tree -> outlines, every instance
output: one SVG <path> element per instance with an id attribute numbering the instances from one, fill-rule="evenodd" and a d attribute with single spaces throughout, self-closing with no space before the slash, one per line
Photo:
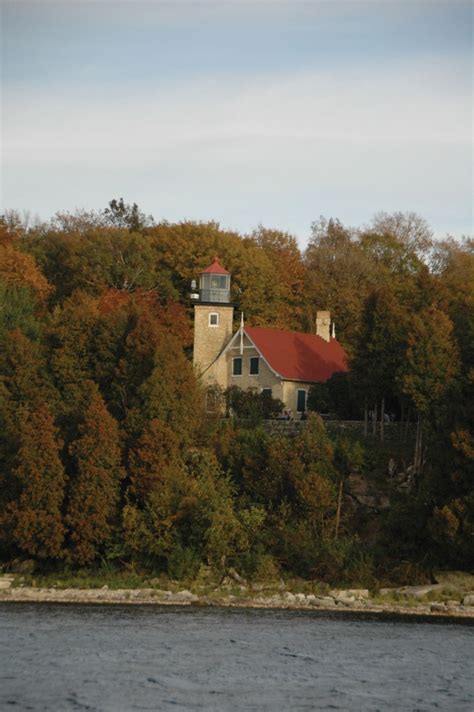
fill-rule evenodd
<path id="1" fill-rule="evenodd" d="M 9 287 L 22 288 L 28 289 L 35 300 L 37 306 L 42 305 L 54 290 L 45 277 L 38 268 L 34 258 L 30 255 L 20 251 L 16 248 L 14 244 L 0 244 L 0 280 Z"/>
<path id="2" fill-rule="evenodd" d="M 236 386 L 230 386 L 224 393 L 227 413 L 251 422 L 257 423 L 263 420 L 275 418 L 284 411 L 284 403 L 278 399 L 273 398 L 270 393 L 262 392 L 258 393 L 249 389 L 243 390 Z"/>
<path id="3" fill-rule="evenodd" d="M 52 416 L 47 405 L 41 405 L 30 410 L 25 405 L 18 410 L 17 421 L 19 445 L 11 475 L 17 490 L 17 497 L 7 504 L 3 513 L 0 517 L 0 527 L 2 538 L 14 546 L 22 553 L 40 559 L 56 559 L 61 557 L 65 531 L 61 511 L 64 495 L 65 475 L 60 456 L 62 444 L 58 437 Z"/>
<path id="4" fill-rule="evenodd" d="M 274 268 L 274 278 L 278 288 L 279 309 L 277 321 L 272 324 L 274 328 L 290 329 L 297 330 L 301 329 L 303 312 L 304 299 L 305 269 L 296 238 L 288 233 L 273 229 L 265 228 L 261 225 L 252 233 L 252 237 L 270 259 Z"/>
<path id="5" fill-rule="evenodd" d="M 109 223 L 112 227 L 127 228 L 131 232 L 140 232 L 144 228 L 153 224 L 153 218 L 151 215 L 147 216 L 139 209 L 137 204 L 133 203 L 132 205 L 124 203 L 123 197 L 118 200 L 113 198 L 109 203 L 108 207 L 104 209 L 103 214 L 106 223 Z"/>
<path id="6" fill-rule="evenodd" d="M 432 246 L 433 233 L 427 222 L 420 216 L 413 212 L 407 212 L 397 211 L 391 214 L 386 213 L 382 211 L 377 213 L 374 217 L 369 228 L 369 232 L 381 235 L 391 236 L 398 245 L 403 246 L 403 251 L 406 256 L 413 255 L 422 260 L 427 256 Z"/>
<path id="7" fill-rule="evenodd" d="M 405 358 L 398 371 L 397 378 L 402 393 L 409 397 L 414 404 L 418 413 L 418 425 L 414 459 L 415 469 L 419 471 L 422 464 L 422 428 L 435 425 L 441 414 L 440 405 L 448 390 L 453 384 L 459 369 L 458 351 L 452 336 L 452 323 L 444 313 L 435 308 L 429 308 L 420 313 L 412 315 L 411 326 Z"/>
<path id="8" fill-rule="evenodd" d="M 321 218 L 312 224 L 312 234 L 305 253 L 306 279 L 305 289 L 307 309 L 307 329 L 313 332 L 317 309 L 329 309 L 335 322 L 338 337 L 350 351 L 357 334 L 364 301 L 369 291 L 376 283 L 377 274 L 374 266 L 361 248 L 354 231 L 344 226 L 337 220 Z"/>
<path id="9" fill-rule="evenodd" d="M 426 418 L 434 415 L 433 409 L 438 406 L 444 395 L 458 373 L 459 365 L 457 348 L 452 336 L 453 326 L 448 316 L 436 308 L 429 308 L 418 314 L 412 315 L 410 329 L 408 336 L 408 345 L 403 362 L 398 370 L 398 379 L 403 392 L 412 399 L 419 413 Z"/>
<path id="10" fill-rule="evenodd" d="M 405 356 L 408 324 L 406 310 L 387 285 L 377 290 L 374 290 L 366 301 L 361 328 L 351 365 L 356 383 L 367 404 L 371 406 L 374 414 L 373 419 L 374 429 L 377 421 L 378 405 L 380 401 L 380 435 L 383 440 L 385 401 L 388 395 L 397 393 L 397 383 L 396 376 L 398 369 L 402 367 Z"/>
<path id="11" fill-rule="evenodd" d="M 118 425 L 109 412 L 96 388 L 91 389 L 90 401 L 79 429 L 79 437 L 69 447 L 74 469 L 70 473 L 65 521 L 68 529 L 68 545 L 66 557 L 70 563 L 81 565 L 89 564 L 105 553 L 111 541 L 118 522 L 118 508 L 121 482 L 123 475 Z"/>

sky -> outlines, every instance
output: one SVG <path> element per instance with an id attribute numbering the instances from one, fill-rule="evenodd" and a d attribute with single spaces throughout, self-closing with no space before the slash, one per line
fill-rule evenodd
<path id="1" fill-rule="evenodd" d="M 473 157 L 472 142 L 472 3 L 468 0 L 133 0 L 1 0 L 1 164 L 0 209 L 25 210 L 46 220 L 57 211 L 104 208 L 112 198 L 122 197 L 160 220 L 216 220 L 224 227 L 246 233 L 260 225 L 292 232 L 303 247 L 318 216 L 335 217 L 351 227 L 368 224 L 375 212 L 414 211 L 426 219 L 437 236 L 472 234 Z"/>

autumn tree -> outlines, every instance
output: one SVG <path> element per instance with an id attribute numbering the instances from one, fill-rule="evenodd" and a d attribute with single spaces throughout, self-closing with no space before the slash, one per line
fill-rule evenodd
<path id="1" fill-rule="evenodd" d="M 301 330 L 304 304 L 305 269 L 296 238 L 288 233 L 260 226 L 252 233 L 252 237 L 270 259 L 274 269 L 274 278 L 278 289 L 280 306 L 277 321 L 273 324 L 274 328 Z"/>
<path id="2" fill-rule="evenodd" d="M 49 407 L 45 404 L 30 409 L 26 406 L 20 407 L 17 414 L 18 448 L 13 467 L 9 475 L 17 494 L 5 507 L 0 516 L 0 529 L 2 538 L 12 552 L 16 550 L 25 555 L 41 559 L 56 559 L 62 556 L 65 529 L 62 516 L 62 505 L 64 497 L 65 479 L 64 469 L 60 457 L 61 444 Z"/>
<path id="3" fill-rule="evenodd" d="M 156 419 L 150 422 L 130 455 L 130 484 L 127 503 L 123 511 L 123 522 L 125 546 L 128 550 L 176 575 L 186 573 L 181 566 L 185 562 L 190 571 L 204 561 L 219 566 L 222 558 L 233 552 L 238 541 L 246 537 L 234 512 L 232 495 L 229 484 L 222 474 L 212 453 L 192 447 L 183 458 L 180 453 L 178 440 L 171 429 Z"/>
<path id="4" fill-rule="evenodd" d="M 307 309 L 307 330 L 314 331 L 317 310 L 328 309 L 336 325 L 336 336 L 350 349 L 357 335 L 365 298 L 376 283 L 376 274 L 373 266 L 360 246 L 354 231 L 342 225 L 338 220 L 321 218 L 312 224 L 312 234 L 305 252 L 306 280 L 305 288 Z"/>
<path id="5" fill-rule="evenodd" d="M 123 475 L 118 426 L 115 420 L 108 412 L 102 398 L 96 388 L 91 388 L 90 400 L 79 428 L 79 436 L 69 447 L 72 462 L 69 479 L 65 519 L 68 535 L 67 560 L 71 563 L 82 566 L 90 563 L 106 552 L 118 523 L 118 510 L 120 485 Z"/>

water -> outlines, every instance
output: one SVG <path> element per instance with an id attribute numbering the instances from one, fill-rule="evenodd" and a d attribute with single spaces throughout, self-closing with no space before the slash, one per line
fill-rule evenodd
<path id="1" fill-rule="evenodd" d="M 474 658 L 474 627 L 447 622 L 442 624 L 389 619 L 342 617 L 338 614 L 278 611 L 110 606 L 0 604 L 0 710 L 113 710 L 216 710 L 220 712 L 245 710 L 292 711 L 300 710 L 401 711 L 445 710 L 450 712 L 474 710 L 473 662 Z"/>

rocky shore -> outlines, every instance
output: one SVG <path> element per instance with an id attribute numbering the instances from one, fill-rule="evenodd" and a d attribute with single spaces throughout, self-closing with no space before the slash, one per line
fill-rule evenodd
<path id="1" fill-rule="evenodd" d="M 474 618 L 474 591 L 446 600 L 446 587 L 441 584 L 405 587 L 394 589 L 383 589 L 375 596 L 371 596 L 367 589 L 338 589 L 319 595 L 311 593 L 294 593 L 288 590 L 266 591 L 261 587 L 241 586 L 237 592 L 231 593 L 224 589 L 198 594 L 186 589 L 173 591 L 159 588 L 110 589 L 105 585 L 101 588 L 43 588 L 35 586 L 17 585 L 13 576 L 3 575 L 0 579 L 0 602 L 22 602 L 55 603 L 155 605 L 170 606 L 214 606 L 238 608 L 313 610 L 341 612 L 348 611 L 378 614 L 393 614 L 463 618 Z"/>

